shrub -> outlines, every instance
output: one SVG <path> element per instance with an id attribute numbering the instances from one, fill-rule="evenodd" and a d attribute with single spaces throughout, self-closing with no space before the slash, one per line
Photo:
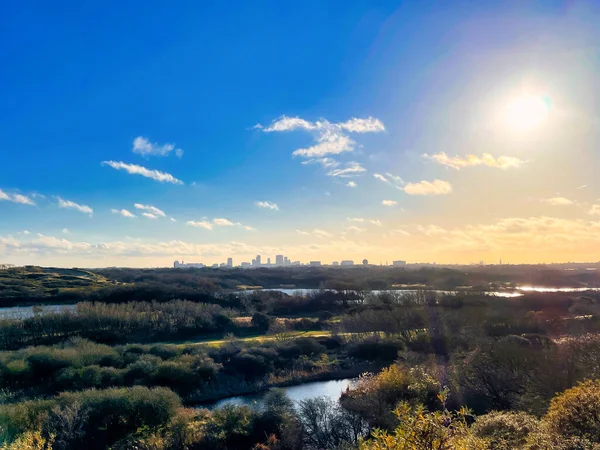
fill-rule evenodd
<path id="1" fill-rule="evenodd" d="M 592 443 L 600 444 L 600 380 L 592 381 L 588 380 L 560 394 L 553 399 L 544 420 L 548 425 L 551 431 L 565 438 L 574 438 L 583 439 Z"/>
<path id="2" fill-rule="evenodd" d="M 532 432 L 536 432 L 539 427 L 539 420 L 533 416 L 522 412 L 492 412 L 478 417 L 472 427 L 474 434 L 479 437 L 487 440 L 494 450 L 510 450 L 522 447 L 526 442 L 528 437 Z"/>

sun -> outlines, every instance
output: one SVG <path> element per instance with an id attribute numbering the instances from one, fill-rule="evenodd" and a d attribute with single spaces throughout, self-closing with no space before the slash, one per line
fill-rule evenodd
<path id="1" fill-rule="evenodd" d="M 527 93 L 516 96 L 507 103 L 505 111 L 505 119 L 508 126 L 513 130 L 523 132 L 533 130 L 541 126 L 546 119 L 549 111 L 549 102 L 547 98 L 542 96 Z"/>

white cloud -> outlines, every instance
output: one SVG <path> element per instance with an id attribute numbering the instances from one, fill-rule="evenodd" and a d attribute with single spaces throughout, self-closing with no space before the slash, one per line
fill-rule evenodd
<path id="1" fill-rule="evenodd" d="M 135 138 L 133 142 L 133 152 L 145 156 L 153 155 L 158 156 L 166 156 L 175 149 L 175 155 L 179 157 L 183 156 L 183 152 L 180 148 L 176 149 L 174 144 L 164 144 L 152 143 L 145 137 L 140 136 Z"/>
<path id="2" fill-rule="evenodd" d="M 390 231 L 390 234 L 395 235 L 399 234 L 401 235 L 408 236 L 412 235 L 410 233 L 404 230 L 400 229 L 395 229 Z"/>
<path id="3" fill-rule="evenodd" d="M 360 174 L 367 171 L 366 169 L 360 165 L 360 163 L 353 161 L 347 163 L 345 168 L 341 169 L 336 169 L 332 170 L 327 173 L 328 176 L 345 178 L 358 176 Z"/>
<path id="4" fill-rule="evenodd" d="M 315 229 L 311 231 L 306 231 L 298 230 L 297 228 L 296 232 L 302 235 L 307 235 L 305 236 L 311 235 L 320 238 L 329 238 L 333 236 L 333 235 L 323 230 L 319 229 Z"/>
<path id="5" fill-rule="evenodd" d="M 209 222 L 204 220 L 202 221 L 186 221 L 187 225 L 191 225 L 190 226 L 203 228 L 209 230 L 213 230 L 213 224 Z"/>
<path id="6" fill-rule="evenodd" d="M 586 184 L 582 185 L 581 185 L 577 187 L 578 191 L 579 189 L 583 189 L 589 186 Z"/>
<path id="7" fill-rule="evenodd" d="M 275 121 L 268 127 L 263 127 L 258 123 L 257 128 L 261 129 L 265 132 L 284 131 L 289 131 L 298 129 L 313 130 L 319 126 L 298 117 L 288 117 L 284 115 L 279 119 Z"/>
<path id="8" fill-rule="evenodd" d="M 369 220 L 369 224 L 370 223 L 377 226 L 381 227 L 382 225 L 381 221 L 380 220 L 376 220 L 372 219 L 373 220 Z"/>
<path id="9" fill-rule="evenodd" d="M 72 201 L 62 199 L 62 198 L 58 197 L 58 206 L 61 208 L 74 209 L 79 211 L 85 214 L 93 215 L 93 209 L 90 207 L 86 205 L 81 205 L 76 203 Z"/>
<path id="10" fill-rule="evenodd" d="M 346 230 L 350 232 L 354 232 L 358 233 L 366 231 L 366 229 L 355 226 L 349 226 L 345 228 L 347 229 Z"/>
<path id="11" fill-rule="evenodd" d="M 564 197 L 554 197 L 546 199 L 542 199 L 542 202 L 546 203 L 553 206 L 564 206 L 573 205 L 575 202 L 571 200 Z"/>
<path id="12" fill-rule="evenodd" d="M 361 223 L 365 222 L 365 220 L 364 218 L 354 217 L 348 217 L 347 220 L 351 222 L 356 222 Z"/>
<path id="13" fill-rule="evenodd" d="M 376 173 L 372 175 L 377 179 L 386 183 L 389 183 L 389 180 L 384 176 L 378 173 Z"/>
<path id="14" fill-rule="evenodd" d="M 213 223 L 218 226 L 232 226 L 235 224 L 229 220 L 225 218 L 215 218 L 214 220 L 213 218 Z"/>
<path id="15" fill-rule="evenodd" d="M 434 225 L 423 226 L 419 225 L 417 228 L 420 232 L 430 237 L 435 236 L 445 235 L 449 232 L 448 231 L 438 226 Z"/>
<path id="16" fill-rule="evenodd" d="M 448 156 L 444 151 L 433 155 L 423 154 L 423 157 L 443 165 L 457 169 L 476 166 L 484 166 L 502 169 L 517 168 L 526 162 L 515 157 L 505 156 L 495 157 L 485 152 L 482 156 L 472 155 L 467 155 L 464 157 L 457 156 L 453 157 Z"/>
<path id="17" fill-rule="evenodd" d="M 63 234 L 70 234 L 70 230 L 67 228 L 63 228 L 62 231 Z"/>
<path id="18" fill-rule="evenodd" d="M 119 209 L 111 209 L 111 212 L 114 214 L 118 214 L 128 218 L 135 218 L 136 216 L 127 210 L 125 209 L 117 210 Z"/>
<path id="19" fill-rule="evenodd" d="M 169 218 L 171 222 L 177 222 L 177 220 L 175 218 L 171 217 Z"/>
<path id="20" fill-rule="evenodd" d="M 137 209 L 149 212 L 153 215 L 162 217 L 166 217 L 166 214 L 161 210 L 151 205 L 147 205 L 136 203 L 135 202 L 134 207 Z"/>
<path id="21" fill-rule="evenodd" d="M 158 219 L 158 215 L 157 217 L 155 214 L 144 212 L 146 213 L 142 213 L 143 216 L 150 219 Z"/>
<path id="22" fill-rule="evenodd" d="M 324 158 L 319 158 L 311 159 L 301 162 L 305 165 L 310 164 L 320 164 L 322 167 L 327 168 L 331 168 L 339 166 L 340 163 L 336 160 L 332 158 L 322 157 Z"/>
<path id="23" fill-rule="evenodd" d="M 445 181 L 436 179 L 431 182 L 427 181 L 421 181 L 417 183 L 408 183 L 402 188 L 400 188 L 410 195 L 444 195 L 448 194 L 452 192 L 452 188 L 451 184 Z"/>
<path id="24" fill-rule="evenodd" d="M 397 205 L 397 201 L 391 200 L 382 200 L 381 204 L 385 206 L 395 206 Z"/>
<path id="25" fill-rule="evenodd" d="M 323 230 L 318 229 L 314 229 L 312 233 L 314 236 L 323 238 L 327 237 L 331 237 L 333 236 L 329 233 Z"/>
<path id="26" fill-rule="evenodd" d="M 255 204 L 257 207 L 266 209 L 275 210 L 279 210 L 279 208 L 277 204 L 272 202 L 266 201 L 257 201 Z"/>
<path id="27" fill-rule="evenodd" d="M 396 176 L 390 173 L 386 173 L 385 175 L 390 179 L 394 180 L 397 183 L 395 184 L 404 185 L 405 183 L 405 182 L 400 176 Z"/>
<path id="28" fill-rule="evenodd" d="M 234 226 L 242 228 L 249 231 L 255 231 L 256 229 L 250 226 L 243 224 L 239 222 L 233 222 L 228 219 L 224 218 L 215 218 L 210 221 L 205 218 L 201 221 L 186 221 L 187 225 L 191 226 L 204 228 L 208 230 L 213 230 L 214 226 L 227 227 L 232 227 Z"/>
<path id="29" fill-rule="evenodd" d="M 377 132 L 381 132 L 385 130 L 384 124 L 378 119 L 372 117 L 368 117 L 367 119 L 352 118 L 346 122 L 337 124 L 341 128 L 347 131 L 352 132 L 358 133 Z"/>
<path id="30" fill-rule="evenodd" d="M 346 185 L 348 187 L 353 188 L 357 187 L 357 183 L 353 181 L 349 181 Z"/>
<path id="31" fill-rule="evenodd" d="M 30 233 L 30 231 L 26 230 L 25 229 L 22 233 L 25 235 L 29 235 Z"/>
<path id="32" fill-rule="evenodd" d="M 332 123 L 324 119 L 315 122 L 311 122 L 298 117 L 292 117 L 282 116 L 267 127 L 258 124 L 253 128 L 262 130 L 264 132 L 279 132 L 297 130 L 302 130 L 312 132 L 315 136 L 316 144 L 310 147 L 297 149 L 293 152 L 293 156 L 299 156 L 309 158 L 321 158 L 326 155 L 331 154 L 338 154 L 353 151 L 356 145 L 355 141 L 350 138 L 346 133 L 368 133 L 381 132 L 385 130 L 383 123 L 377 118 L 369 117 L 364 119 L 360 118 L 353 118 L 345 122 L 336 123 Z"/>
<path id="33" fill-rule="evenodd" d="M 10 194 L 0 189 L 0 201 L 7 201 L 15 203 L 33 206 L 36 204 L 30 197 L 20 194 Z"/>
<path id="34" fill-rule="evenodd" d="M 328 154 L 338 154 L 353 151 L 356 143 L 352 139 L 345 135 L 338 132 L 331 131 L 323 134 L 317 140 L 318 144 L 307 148 L 301 148 L 296 150 L 291 154 L 294 156 L 308 157 L 310 158 L 321 157 Z"/>
<path id="35" fill-rule="evenodd" d="M 128 174 L 140 175 L 149 178 L 153 179 L 160 182 L 165 182 L 175 184 L 183 184 L 182 181 L 174 177 L 168 173 L 150 169 L 138 165 L 132 164 L 128 164 L 123 162 L 109 161 L 103 161 L 101 165 L 107 165 L 117 170 L 125 170 Z"/>

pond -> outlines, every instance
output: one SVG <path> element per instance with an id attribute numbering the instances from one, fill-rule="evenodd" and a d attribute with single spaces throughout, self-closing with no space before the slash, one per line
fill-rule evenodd
<path id="1" fill-rule="evenodd" d="M 8 307 L 0 308 L 0 319 L 24 319 L 32 317 L 36 314 L 53 313 L 65 311 L 69 310 L 73 311 L 76 309 L 76 305 L 72 304 L 51 304 L 53 305 L 35 306 L 26 306 Z"/>
<path id="2" fill-rule="evenodd" d="M 337 401 L 345 390 L 356 382 L 356 378 L 350 379 L 335 380 L 311 382 L 282 388 L 292 401 L 296 403 L 307 399 L 324 396 Z M 215 402 L 201 405 L 199 407 L 211 409 L 231 405 L 243 406 L 243 405 L 258 409 L 262 406 L 262 400 L 267 391 L 262 392 L 226 398 Z"/>

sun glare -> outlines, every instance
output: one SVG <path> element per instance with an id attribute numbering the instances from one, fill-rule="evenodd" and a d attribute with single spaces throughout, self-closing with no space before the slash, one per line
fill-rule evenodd
<path id="1" fill-rule="evenodd" d="M 511 129 L 519 131 L 528 131 L 539 127 L 545 120 L 548 114 L 549 107 L 549 103 L 548 99 L 542 96 L 529 94 L 522 94 L 512 99 L 507 105 L 505 112 L 505 118 L 508 125 Z"/>

